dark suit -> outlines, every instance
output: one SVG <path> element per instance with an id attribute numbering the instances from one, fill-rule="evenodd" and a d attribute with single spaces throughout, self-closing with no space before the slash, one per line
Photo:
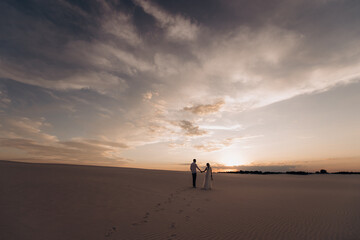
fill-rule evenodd
<path id="1" fill-rule="evenodd" d="M 196 187 L 196 181 L 197 173 L 192 173 L 193 185 L 193 187 Z"/>
<path id="2" fill-rule="evenodd" d="M 199 169 L 196 163 L 194 162 L 190 165 L 190 169 L 192 173 L 193 185 L 194 189 L 196 186 L 196 182 L 197 172 L 196 174 L 197 169 Z"/>

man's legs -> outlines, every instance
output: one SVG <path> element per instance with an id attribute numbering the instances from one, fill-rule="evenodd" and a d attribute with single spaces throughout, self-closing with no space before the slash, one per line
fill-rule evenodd
<path id="1" fill-rule="evenodd" d="M 196 173 L 192 173 L 193 183 L 193 187 L 196 188 L 196 180 L 197 174 Z"/>

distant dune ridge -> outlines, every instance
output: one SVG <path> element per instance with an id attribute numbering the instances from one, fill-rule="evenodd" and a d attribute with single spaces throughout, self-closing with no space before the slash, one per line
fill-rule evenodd
<path id="1" fill-rule="evenodd" d="M 84 239 L 88 240 L 111 239 L 360 239 L 360 175 L 314 174 L 308 176 L 280 174 L 272 175 L 262 175 L 214 174 L 213 190 L 208 191 L 192 188 L 191 172 L 184 172 L 105 167 L 18 163 L 0 161 L 0 239 L 43 240 Z M 198 187 L 202 184 L 204 174 L 198 173 Z"/>

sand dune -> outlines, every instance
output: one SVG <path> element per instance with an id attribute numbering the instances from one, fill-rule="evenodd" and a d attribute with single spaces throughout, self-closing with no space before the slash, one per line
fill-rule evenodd
<path id="1" fill-rule="evenodd" d="M 360 176 L 326 175 L 297 176 L 287 175 L 236 175 L 214 174 L 214 190 L 208 191 L 191 188 L 191 177 L 189 172 L 182 172 L 100 167 L 0 162 L 0 239 L 34 239 L 38 240 L 61 239 L 180 239 L 360 239 Z M 198 185 L 202 182 L 203 175 L 199 174 Z"/>

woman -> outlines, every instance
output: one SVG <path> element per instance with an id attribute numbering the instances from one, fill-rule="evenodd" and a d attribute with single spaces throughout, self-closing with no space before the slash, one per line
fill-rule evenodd
<path id="1" fill-rule="evenodd" d="M 201 172 L 206 172 L 204 180 L 203 189 L 206 190 L 210 190 L 212 186 L 212 182 L 211 181 L 213 180 L 212 173 L 212 168 L 211 168 L 209 163 L 205 164 L 207 165 L 206 169 L 203 171 Z"/>

